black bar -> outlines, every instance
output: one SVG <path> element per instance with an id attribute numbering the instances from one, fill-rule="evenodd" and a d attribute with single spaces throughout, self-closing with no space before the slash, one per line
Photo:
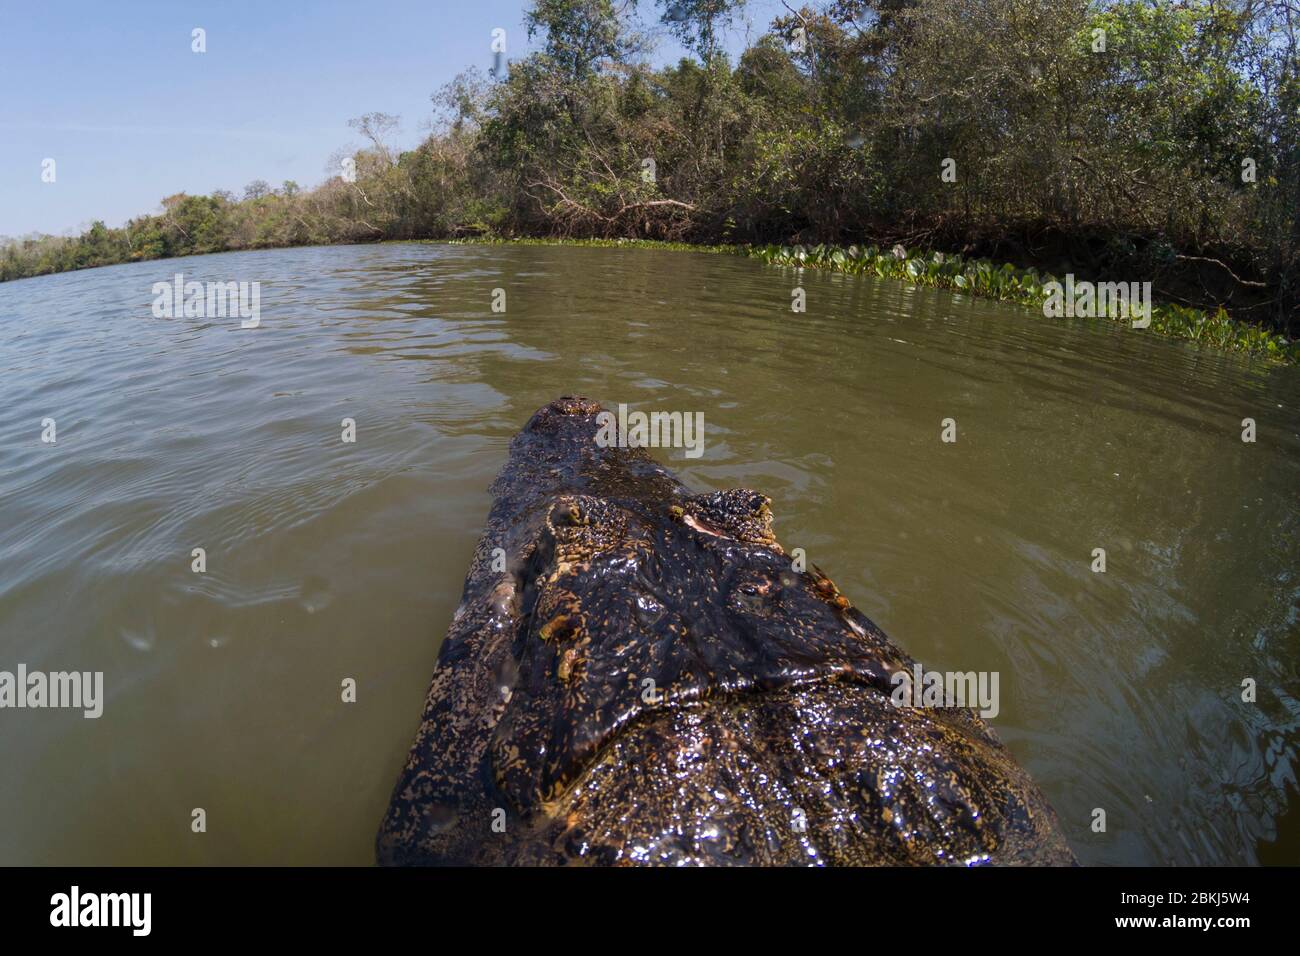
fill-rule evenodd
<path id="1" fill-rule="evenodd" d="M 1230 947 L 1257 929 L 1276 934 L 1291 928 L 1294 915 L 1287 911 L 1295 868 L 999 870 L 604 870 L 414 870 L 274 868 L 102 869 L 1 869 L 0 917 L 7 943 L 33 936 L 54 940 L 75 933 L 79 944 L 137 939 L 126 915 L 117 927 L 52 926 L 53 898 L 77 886 L 82 903 L 88 894 L 149 893 L 149 939 L 209 943 L 283 939 L 297 943 L 355 940 L 385 946 L 412 935 L 429 950 L 479 945 L 490 952 L 512 937 L 547 946 L 584 945 L 603 940 L 619 948 L 654 948 L 713 937 L 775 946 L 787 933 L 802 946 L 845 933 L 865 948 L 900 945 L 984 947 L 1005 940 L 1073 942 L 1098 937 L 1151 942 L 1197 938 Z M 1165 922 L 1207 918 L 1210 928 Z M 1123 920 L 1154 920 L 1153 925 L 1118 925 Z M 1245 918 L 1246 925 L 1221 924 Z"/>

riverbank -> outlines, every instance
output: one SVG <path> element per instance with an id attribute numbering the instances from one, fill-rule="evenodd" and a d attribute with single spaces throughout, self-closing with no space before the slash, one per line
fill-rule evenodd
<path id="1" fill-rule="evenodd" d="M 255 179 L 242 189 L 165 195 L 156 209 L 114 228 L 97 219 L 78 236 L 0 237 L 0 281 L 109 264 L 216 252 L 364 242 L 518 236 L 740 245 L 774 263 L 876 274 L 1040 307 L 1045 273 L 1103 282 L 1139 277 L 1162 303 L 1150 325 L 1157 333 L 1239 352 L 1293 361 L 1292 342 L 1300 339 L 1300 79 L 1296 25 L 1268 5 L 1110 3 L 919 0 L 877 17 L 856 1 L 825 4 L 814 29 L 784 10 L 731 55 L 717 47 L 716 19 L 728 3 L 651 5 L 660 25 L 687 41 L 690 55 L 658 66 L 640 47 L 641 30 L 626 4 L 531 3 L 524 18 L 537 47 L 499 74 L 468 68 L 432 95 L 429 133 L 417 140 L 403 133 L 400 116 L 374 110 L 348 120 L 355 137 L 329 161 L 327 178 L 314 187 Z"/>
<path id="2" fill-rule="evenodd" d="M 1008 263 L 936 252 L 909 251 L 900 245 L 885 249 L 871 245 L 768 245 L 699 243 L 632 238 L 581 238 L 505 237 L 485 235 L 476 237 L 381 240 L 378 244 L 415 243 L 461 245 L 562 246 L 602 248 L 636 248 L 755 257 L 768 264 L 797 268 L 814 268 L 856 275 L 866 275 L 1021 305 L 1038 311 L 1047 319 L 1051 283 L 1064 281 L 1049 273 Z M 1169 302 L 1151 303 L 1150 325 L 1139 330 L 1223 351 L 1235 352 L 1286 365 L 1300 364 L 1300 342 L 1234 318 L 1221 307 L 1213 312 Z M 287 249 L 352 243 L 304 243 L 273 247 Z M 1098 317 L 1128 323 L 1130 317 L 1116 310 L 1111 315 Z M 202 254 L 249 250 L 217 249 Z M 88 265 L 63 271 L 79 271 L 99 265 Z M 159 255 L 158 261 L 176 257 Z"/>
<path id="3" fill-rule="evenodd" d="M 715 245 L 635 239 L 565 239 L 480 237 L 447 241 L 451 244 L 522 245 L 563 245 L 608 248 L 651 248 L 663 250 L 731 254 L 753 257 L 771 265 L 825 269 L 853 275 L 867 275 L 1017 304 L 1040 310 L 1047 317 L 1045 305 L 1053 293 L 1052 285 L 1064 280 L 1030 268 L 940 253 L 911 253 L 899 245 L 885 251 L 875 246 Z M 1286 364 L 1300 364 L 1300 343 L 1232 318 L 1221 306 L 1215 313 L 1171 303 L 1151 303 L 1149 325 L 1143 331 Z M 1131 318 L 1118 309 L 1101 318 L 1129 323 Z"/>

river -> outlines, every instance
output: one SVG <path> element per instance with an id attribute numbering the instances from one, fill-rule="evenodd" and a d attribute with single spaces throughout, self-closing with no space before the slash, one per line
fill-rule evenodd
<path id="1" fill-rule="evenodd" d="M 419 718 L 423 697 L 510 439 L 540 404 L 568 392 L 635 409 L 703 413 L 703 455 L 654 450 L 697 491 L 743 485 L 771 495 L 778 537 L 828 573 L 848 597 L 926 668 L 999 673 L 998 733 L 1046 793 L 1083 864 L 1300 863 L 1295 777 L 1300 649 L 1300 418 L 1300 373 L 1090 320 L 1048 320 L 1020 308 L 867 278 L 770 267 L 746 258 L 642 249 L 396 244 L 221 254 L 98 269 L 0 284 L 0 669 L 104 672 L 103 716 L 92 720 L 73 710 L 0 709 L 0 864 L 371 863 L 374 833 Z M 260 320 L 155 316 L 153 283 L 189 280 L 260 282 Z M 790 310 L 794 286 L 806 290 L 806 312 Z M 1256 420 L 1256 441 L 1242 442 L 1243 418 Z M 355 680 L 356 702 L 342 701 L 344 680 Z"/>

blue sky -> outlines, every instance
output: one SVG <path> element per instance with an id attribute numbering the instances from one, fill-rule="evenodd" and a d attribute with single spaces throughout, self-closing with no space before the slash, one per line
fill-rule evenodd
<path id="1" fill-rule="evenodd" d="M 426 1 L 354 0 L 188 2 L 184 0 L 0 0 L 0 236 L 77 232 L 97 218 L 117 227 L 133 216 L 155 211 L 163 197 L 177 192 L 206 193 L 222 187 L 241 195 L 245 183 L 262 178 L 276 186 L 289 178 L 308 188 L 324 180 L 331 155 L 359 141 L 346 120 L 376 110 L 402 116 L 399 145 L 412 145 L 422 137 L 432 110 L 429 96 L 468 65 L 490 66 L 491 29 L 504 27 L 511 60 L 528 53 L 521 0 Z M 778 0 L 749 0 L 750 32 L 757 37 L 781 8 Z M 663 35 L 652 57 L 657 63 L 678 58 L 682 48 Z M 725 44 L 733 51 L 743 48 L 745 24 L 737 22 Z M 207 53 L 191 52 L 191 30 L 206 30 Z M 41 182 L 42 161 L 55 159 L 56 182 Z M 643 19 L 654 17 L 654 0 L 640 0 Z"/>

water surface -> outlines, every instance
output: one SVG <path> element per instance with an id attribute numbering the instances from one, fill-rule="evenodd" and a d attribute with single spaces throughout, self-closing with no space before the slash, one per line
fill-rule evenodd
<path id="1" fill-rule="evenodd" d="M 1300 863 L 1295 781 L 1300 584 L 1297 579 L 1300 375 L 1102 324 L 1045 320 L 1021 309 L 880 280 L 772 268 L 743 258 L 657 251 L 413 244 L 239 253 L 123 266 L 0 284 L 0 669 L 104 671 L 107 701 L 98 721 L 65 711 L 0 710 L 0 864 L 370 863 L 373 837 L 407 746 L 510 438 L 538 406 L 562 393 L 584 393 L 610 405 L 704 413 L 705 455 L 655 451 L 697 491 L 743 484 L 771 494 L 783 544 L 803 548 L 858 606 L 928 668 L 1000 672 L 999 734 L 1046 792 L 1084 864 Z M 262 327 L 246 331 L 236 319 L 154 318 L 152 286 L 179 271 L 189 279 L 262 283 Z M 793 286 L 807 289 L 808 312 L 790 312 Z M 42 419 L 56 419 L 57 443 L 41 443 Z M 1258 442 L 1240 441 L 1244 417 L 1257 420 Z M 207 833 L 191 833 L 193 808 L 207 811 Z M 958 441 L 940 442 L 942 419 L 955 419 Z M 1242 679 L 1257 682 L 1258 702 L 1241 702 Z M 191 571 L 193 548 L 207 551 L 207 573 Z M 357 442 L 341 442 L 342 419 L 356 420 Z M 357 681 L 357 703 L 341 701 L 343 679 Z M 1107 550 L 1106 573 L 1091 571 L 1095 547 Z M 1091 831 L 1094 808 L 1107 811 L 1106 833 Z M 490 310 L 496 288 L 506 290 L 506 313 Z"/>

